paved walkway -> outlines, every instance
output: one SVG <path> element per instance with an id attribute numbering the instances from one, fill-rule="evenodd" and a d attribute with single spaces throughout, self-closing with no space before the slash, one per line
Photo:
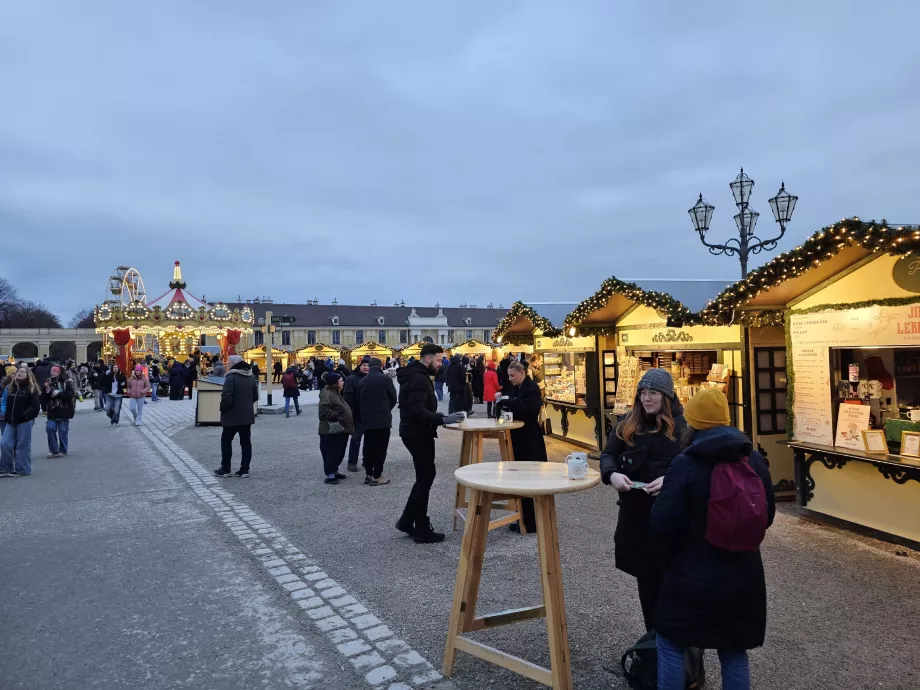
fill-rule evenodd
<path id="1" fill-rule="evenodd" d="M 170 440 L 170 436 L 193 425 L 194 409 L 191 402 L 148 403 L 143 426 L 135 427 L 125 406 L 120 427 L 110 428 L 103 413 L 79 411 L 72 424 L 70 455 L 65 459 L 45 459 L 44 427 L 36 427 L 33 438 L 34 472 L 30 478 L 0 480 L 0 502 L 4 507 L 0 546 L 0 619 L 4 637 L 0 666 L 2 688 L 163 687 L 215 688 L 376 688 L 451 687 L 422 659 L 307 556 L 230 493 L 209 472 Z"/>

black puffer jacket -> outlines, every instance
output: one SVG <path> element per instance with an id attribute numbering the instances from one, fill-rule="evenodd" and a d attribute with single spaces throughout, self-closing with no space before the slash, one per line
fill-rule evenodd
<path id="1" fill-rule="evenodd" d="M 623 474 L 633 480 L 647 483 L 666 475 L 672 461 L 680 453 L 680 439 L 686 428 L 682 404 L 676 399 L 670 404 L 675 423 L 674 438 L 670 439 L 663 433 L 637 434 L 634 438 L 634 446 L 630 446 L 618 436 L 616 427 L 611 431 L 605 448 L 600 458 L 600 470 L 604 484 L 610 484 L 610 476 L 615 472 Z M 638 578 L 658 579 L 662 577 L 659 555 L 649 536 L 649 514 L 657 498 L 640 489 L 620 493 L 617 502 L 619 509 L 616 531 L 614 536 L 616 567 L 625 572 Z"/>
<path id="2" fill-rule="evenodd" d="M 500 409 L 512 412 L 515 420 L 524 422 L 524 427 L 510 431 L 515 460 L 539 462 L 547 462 L 547 456 L 543 432 L 538 420 L 539 415 L 542 405 L 542 399 L 540 389 L 532 379 L 525 377 L 520 387 L 510 385 L 502 392 L 510 397 L 499 402 Z"/>
<path id="3" fill-rule="evenodd" d="M 446 376 L 448 392 L 464 392 L 466 389 L 467 376 L 465 367 L 460 357 L 456 356 L 450 360 L 450 366 Z"/>
<path id="4" fill-rule="evenodd" d="M 359 383 L 357 394 L 360 417 L 366 430 L 387 429 L 392 428 L 392 410 L 397 403 L 397 395 L 392 379 L 384 374 L 380 367 L 372 367 L 368 373 Z"/>
<path id="5" fill-rule="evenodd" d="M 437 438 L 437 429 L 443 422 L 444 415 L 437 410 L 437 400 L 428 368 L 420 362 L 416 361 L 397 370 L 397 379 L 400 385 L 398 397 L 400 417 L 399 435 L 404 438 Z"/>
<path id="6" fill-rule="evenodd" d="M 40 411 L 40 394 L 36 391 L 33 395 L 25 388 L 14 390 L 12 384 L 6 389 L 7 400 L 4 421 L 8 424 L 15 425 L 27 422 L 35 419 Z"/>
<path id="7" fill-rule="evenodd" d="M 45 382 L 49 384 L 48 391 L 42 393 L 42 399 L 46 405 L 48 420 L 53 421 L 68 420 L 73 418 L 75 413 L 76 395 L 73 380 L 68 376 L 63 375 L 56 379 L 50 378 Z"/>
<path id="8" fill-rule="evenodd" d="M 342 396 L 351 408 L 355 424 L 360 424 L 362 420 L 361 413 L 358 403 L 358 388 L 366 375 L 361 370 L 359 366 L 347 376 L 342 393 Z"/>
<path id="9" fill-rule="evenodd" d="M 248 426 L 253 424 L 255 420 L 254 404 L 259 400 L 259 394 L 258 383 L 250 366 L 244 362 L 239 362 L 228 371 L 223 384 L 220 403 L 220 421 L 222 427 Z"/>
<path id="10" fill-rule="evenodd" d="M 710 545 L 705 539 L 712 468 L 718 462 L 734 462 L 745 456 L 760 478 L 766 493 L 769 525 L 774 521 L 775 503 L 771 477 L 765 460 L 758 452 L 752 452 L 750 439 L 737 429 L 729 426 L 695 432 L 692 442 L 671 464 L 659 496 L 651 512 L 650 524 L 651 534 L 664 558 L 665 574 L 656 611 L 656 631 L 678 645 L 714 649 L 751 649 L 763 645 L 766 625 L 766 591 L 764 571 L 760 552 L 729 552 Z"/>

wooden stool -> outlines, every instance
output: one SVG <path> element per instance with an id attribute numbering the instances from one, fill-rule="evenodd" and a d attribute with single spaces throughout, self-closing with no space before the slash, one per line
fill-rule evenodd
<path id="1" fill-rule="evenodd" d="M 442 671 L 444 676 L 451 677 L 457 651 L 462 651 L 558 690 L 573 690 L 554 496 L 558 493 L 567 493 L 589 489 L 600 483 L 600 474 L 589 467 L 585 479 L 569 480 L 565 463 L 518 462 L 482 463 L 459 468 L 454 474 L 458 482 L 471 489 L 471 509 L 465 528 L 455 586 L 455 590 Z M 479 617 L 475 615 L 491 507 L 496 498 L 534 497 L 543 597 L 543 606 L 515 609 Z M 462 633 L 492 628 L 520 621 L 546 617 L 550 655 L 550 669 L 545 668 L 463 636 Z"/>
<path id="2" fill-rule="evenodd" d="M 467 419 L 463 423 L 447 425 L 448 429 L 463 431 L 461 446 L 459 465 L 461 467 L 482 462 L 484 439 L 496 439 L 499 444 L 501 461 L 513 461 L 514 457 L 510 431 L 523 427 L 524 423 L 520 421 L 500 422 L 494 419 Z M 520 520 L 522 534 L 526 533 L 521 516 L 520 499 L 512 498 L 506 501 L 493 504 L 492 509 L 511 511 L 512 514 L 498 519 L 488 524 L 491 530 Z M 452 530 L 456 532 L 458 519 L 467 520 L 464 510 L 468 511 L 470 503 L 467 496 L 467 488 L 458 483 L 456 491 Z"/>

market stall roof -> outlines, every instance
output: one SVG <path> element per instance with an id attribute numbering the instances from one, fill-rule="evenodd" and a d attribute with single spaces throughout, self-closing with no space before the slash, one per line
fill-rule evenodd
<path id="1" fill-rule="evenodd" d="M 788 304 L 876 253 L 903 255 L 920 251 L 920 226 L 912 225 L 894 226 L 851 218 L 821 229 L 797 247 L 778 256 L 763 266 L 753 271 L 744 279 L 727 287 L 697 315 L 700 322 L 711 324 L 731 323 L 742 312 L 764 312 L 784 310 Z"/>
<path id="2" fill-rule="evenodd" d="M 496 348 L 491 344 L 482 342 L 471 338 L 470 340 L 460 343 L 449 348 L 454 354 L 466 354 L 470 353 L 475 354 L 489 354 Z"/>
<path id="3" fill-rule="evenodd" d="M 606 280 L 595 294 L 580 303 L 565 318 L 565 327 L 610 327 L 635 305 L 643 305 L 654 309 L 668 318 L 680 322 L 690 321 L 693 312 L 703 308 L 710 299 L 729 284 L 729 280 L 691 279 L 649 279 L 625 281 L 612 276 Z"/>
<path id="4" fill-rule="evenodd" d="M 314 344 L 308 345 L 296 351 L 296 355 L 308 357 L 315 356 L 332 356 L 333 352 L 337 356 L 343 352 L 348 352 L 348 348 L 330 346 L 323 343 L 318 343 Z"/>
<path id="5" fill-rule="evenodd" d="M 498 324 L 492 335 L 493 340 L 497 342 L 509 335 L 532 335 L 534 331 L 538 329 L 550 335 L 560 331 L 566 315 L 578 305 L 574 303 L 560 302 L 535 302 L 527 303 L 516 301 Z"/>
<path id="6" fill-rule="evenodd" d="M 256 346 L 245 351 L 242 356 L 264 356 L 266 352 L 266 347 L 263 343 L 262 345 Z M 273 356 L 278 355 L 288 356 L 290 354 L 288 351 L 280 349 L 276 347 L 272 347 L 272 352 Z"/>

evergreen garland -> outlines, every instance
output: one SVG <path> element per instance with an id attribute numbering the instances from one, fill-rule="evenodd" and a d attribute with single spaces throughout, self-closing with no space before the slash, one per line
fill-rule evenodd
<path id="1" fill-rule="evenodd" d="M 542 330 L 544 335 L 548 337 L 555 337 L 561 334 L 561 330 L 554 327 L 550 321 L 540 315 L 531 307 L 517 300 L 502 319 L 492 334 L 492 341 L 518 345 L 533 344 L 533 335 L 517 334 L 505 338 L 508 331 L 520 317 L 528 319 L 535 329 Z"/>
<path id="2" fill-rule="evenodd" d="M 564 320 L 565 329 L 576 326 L 579 335 L 612 335 L 615 330 L 612 324 L 608 326 L 584 326 L 580 325 L 589 315 L 605 306 L 610 298 L 618 294 L 637 303 L 651 308 L 668 318 L 689 326 L 695 318 L 687 307 L 669 294 L 656 291 L 646 291 L 634 283 L 630 283 L 611 277 L 604 281 L 597 292 L 580 303 Z"/>

